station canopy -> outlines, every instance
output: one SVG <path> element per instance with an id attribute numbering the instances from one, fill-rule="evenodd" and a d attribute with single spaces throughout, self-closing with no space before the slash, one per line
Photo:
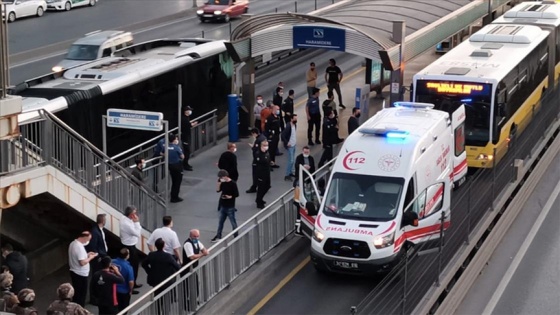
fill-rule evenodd
<path id="1" fill-rule="evenodd" d="M 381 60 L 379 52 L 383 51 L 387 53 L 392 64 L 399 64 L 399 46 L 393 39 L 393 21 L 404 21 L 406 26 L 404 61 L 410 60 L 471 25 L 488 13 L 490 3 L 486 0 L 346 0 L 338 3 L 328 8 L 309 14 L 291 13 L 293 12 L 267 14 L 254 16 L 242 22 L 233 30 L 231 42 L 226 45 L 237 61 L 242 61 L 276 51 L 303 48 L 317 48 L 339 50 L 374 60 Z M 509 0 L 493 0 L 491 4 L 493 10 L 511 1 Z"/>

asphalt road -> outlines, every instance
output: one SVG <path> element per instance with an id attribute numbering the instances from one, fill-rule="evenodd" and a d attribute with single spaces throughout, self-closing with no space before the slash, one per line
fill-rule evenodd
<path id="1" fill-rule="evenodd" d="M 194 10 L 190 9 L 193 1 L 187 0 L 180 1 L 168 0 L 153 1 L 109 0 L 101 0 L 96 6 L 77 8 L 67 12 L 47 12 L 42 18 L 30 18 L 19 20 L 9 25 L 10 75 L 10 84 L 16 84 L 32 78 L 47 74 L 54 65 L 63 58 L 64 53 L 73 41 L 92 31 L 112 29 L 133 31 L 136 43 L 159 38 L 176 38 L 199 37 L 218 39 L 229 39 L 230 29 L 229 24 L 209 23 L 200 23 Z M 295 10 L 294 1 L 251 0 L 249 14 L 260 14 Z M 298 0 L 298 12 L 312 12 L 315 8 L 315 0 Z M 317 0 L 317 9 L 332 4 L 333 0 Z M 240 19 L 232 20 L 232 29 L 239 23 Z"/>

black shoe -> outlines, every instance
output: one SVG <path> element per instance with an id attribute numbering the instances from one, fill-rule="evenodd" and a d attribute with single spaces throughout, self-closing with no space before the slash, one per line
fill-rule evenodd
<path id="1" fill-rule="evenodd" d="M 323 143 L 319 140 L 316 140 L 315 143 L 320 145 L 321 144 Z"/>
<path id="2" fill-rule="evenodd" d="M 347 107 L 342 104 L 340 104 L 339 107 L 343 109 L 344 109 L 346 108 Z"/>
<path id="3" fill-rule="evenodd" d="M 253 189 L 250 189 L 246 190 L 246 193 L 256 193 L 257 191 Z"/>
<path id="4" fill-rule="evenodd" d="M 169 201 L 172 203 L 177 203 L 183 201 L 183 199 L 178 197 L 179 198 L 173 198 Z"/>
<path id="5" fill-rule="evenodd" d="M 260 209 L 264 209 L 265 207 L 265 205 L 263 204 L 259 204 L 261 205 L 257 204 L 257 208 Z"/>
<path id="6" fill-rule="evenodd" d="M 215 236 L 212 240 L 211 238 L 211 242 L 214 243 L 218 242 L 221 238 L 217 236 Z"/>
<path id="7" fill-rule="evenodd" d="M 311 146 L 315 145 L 315 143 L 314 142 L 310 140 L 309 142 L 308 140 L 308 145 Z"/>
<path id="8" fill-rule="evenodd" d="M 132 293 L 134 295 L 141 293 L 140 292 L 136 290 L 133 290 Z"/>
<path id="9" fill-rule="evenodd" d="M 275 156 L 280 156 L 284 154 L 281 152 L 279 152 L 275 154 L 277 155 Z"/>
<path id="10" fill-rule="evenodd" d="M 144 285 L 142 284 L 135 284 L 133 288 L 138 289 L 136 288 L 140 288 Z"/>
<path id="11" fill-rule="evenodd" d="M 191 167 L 185 167 L 184 170 L 187 171 L 193 171 L 193 168 Z"/>
<path id="12" fill-rule="evenodd" d="M 292 177 L 288 176 L 285 176 L 284 179 L 286 181 L 292 181 Z"/>
<path id="13" fill-rule="evenodd" d="M 275 164 L 270 167 L 274 168 L 280 168 L 280 166 L 276 164 Z"/>

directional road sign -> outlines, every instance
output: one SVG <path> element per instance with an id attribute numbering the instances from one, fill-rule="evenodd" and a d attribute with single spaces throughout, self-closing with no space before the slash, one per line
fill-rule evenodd
<path id="1" fill-rule="evenodd" d="M 109 127 L 131 129 L 153 131 L 163 131 L 163 114 L 159 112 L 138 111 L 119 109 L 107 109 L 107 126 Z"/>

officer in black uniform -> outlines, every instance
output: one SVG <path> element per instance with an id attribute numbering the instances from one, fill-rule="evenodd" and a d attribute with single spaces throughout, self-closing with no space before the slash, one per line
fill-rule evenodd
<path id="1" fill-rule="evenodd" d="M 197 125 L 197 122 L 191 122 L 190 117 L 192 114 L 192 108 L 189 106 L 185 106 L 183 109 L 184 116 L 181 119 L 181 139 L 183 147 L 183 150 L 185 158 L 183 160 L 183 169 L 189 171 L 193 171 L 193 167 L 189 164 L 189 160 L 191 152 L 191 128 Z"/>
<path id="2" fill-rule="evenodd" d="M 253 144 L 248 143 L 251 146 L 253 158 L 252 165 L 252 184 L 248 190 L 246 190 L 246 193 L 257 193 L 257 183 L 258 185 L 256 166 L 256 157 L 260 151 L 260 146 L 263 141 L 266 141 L 266 137 L 261 133 L 258 128 L 254 128 L 251 130 L 251 134 L 255 139 Z"/>
<path id="3" fill-rule="evenodd" d="M 263 141 L 260 146 L 260 150 L 255 158 L 257 181 L 257 193 L 256 200 L 257 208 L 262 209 L 265 207 L 265 202 L 263 198 L 270 188 L 271 178 L 270 174 L 271 170 L 269 150 L 269 145 L 268 141 Z"/>
<path id="4" fill-rule="evenodd" d="M 280 116 L 280 109 L 278 105 L 274 105 L 272 109 L 272 114 L 267 118 L 265 126 L 266 133 L 268 136 L 268 140 L 270 147 L 269 152 L 272 168 L 280 168 L 275 162 L 276 157 L 278 149 L 280 138 L 282 120 Z"/>
<path id="5" fill-rule="evenodd" d="M 326 163 L 333 159 L 333 145 L 337 144 L 343 141 L 343 139 L 340 139 L 338 135 L 338 122 L 333 110 L 327 107 L 323 124 L 323 148 L 324 150 L 320 159 L 318 166 L 320 168 Z"/>
<path id="6" fill-rule="evenodd" d="M 181 148 L 179 145 L 179 141 L 178 136 L 171 134 L 169 136 L 169 146 L 167 151 L 169 156 L 168 157 L 168 166 L 172 183 L 171 188 L 171 202 L 174 203 L 179 202 L 184 200 L 179 197 L 179 192 L 183 176 L 182 172 L 183 168 L 183 162 L 184 157 L 185 157 Z"/>

